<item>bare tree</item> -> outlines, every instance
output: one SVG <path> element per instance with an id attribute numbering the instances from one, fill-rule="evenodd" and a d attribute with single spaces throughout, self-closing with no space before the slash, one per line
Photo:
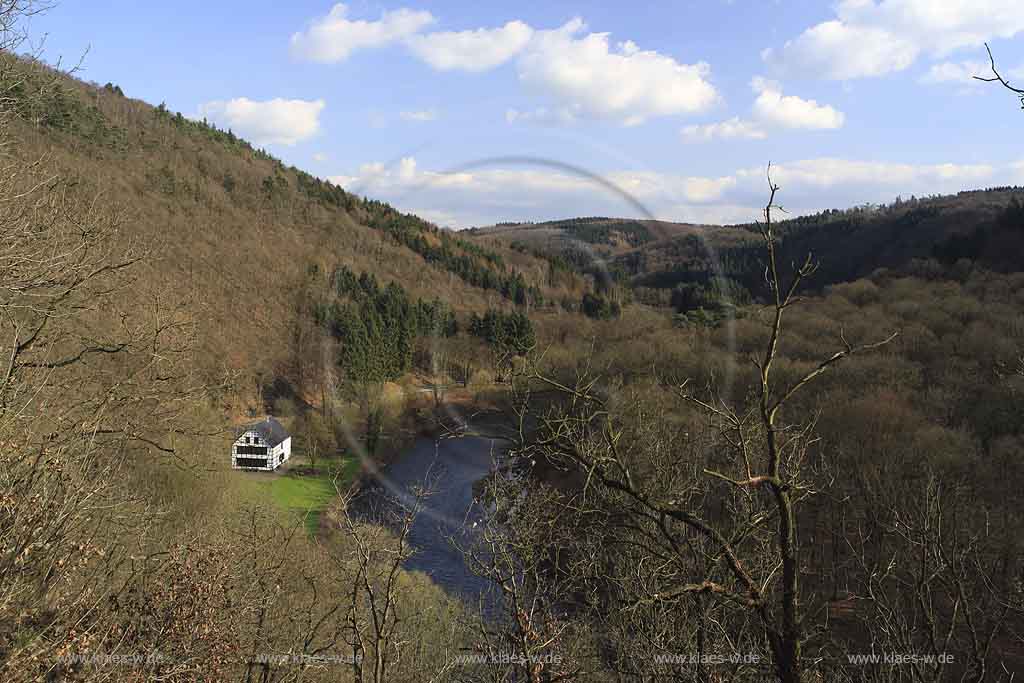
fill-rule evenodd
<path id="1" fill-rule="evenodd" d="M 1024 109 L 1024 89 L 1018 88 L 1014 86 L 999 73 L 991 50 L 988 44 L 984 43 L 988 54 L 992 76 L 988 77 L 974 75 L 973 79 L 985 82 L 996 82 L 1002 85 L 1006 89 L 1014 94 L 1020 100 L 1022 109 Z"/>
<path id="2" fill-rule="evenodd" d="M 751 359 L 758 373 L 754 402 L 742 408 L 731 407 L 729 398 L 720 394 L 704 398 L 692 393 L 684 380 L 675 387 L 676 396 L 702 414 L 712 431 L 697 439 L 665 426 L 674 420 L 644 406 L 642 400 L 618 397 L 611 388 L 601 388 L 598 377 L 585 368 L 570 384 L 533 369 L 526 379 L 562 397 L 559 407 L 536 415 L 537 434 L 518 449 L 517 457 L 556 464 L 577 477 L 585 500 L 600 500 L 612 522 L 604 527 L 605 540 L 639 554 L 647 565 L 627 584 L 633 594 L 624 608 L 630 611 L 667 609 L 699 616 L 711 604 L 728 608 L 712 617 L 718 629 L 703 620 L 693 631 L 706 647 L 708 635 L 714 634 L 718 645 L 738 643 L 753 617 L 767 647 L 767 656 L 778 680 L 793 683 L 803 680 L 808 660 L 802 648 L 808 636 L 799 578 L 803 562 L 796 510 L 817 490 L 807 458 L 814 441 L 814 421 L 783 422 L 784 408 L 793 397 L 844 358 L 876 349 L 895 337 L 857 346 L 841 338 L 842 347 L 793 380 L 776 381 L 774 372 L 786 311 L 800 302 L 797 292 L 816 267 L 810 256 L 786 278 L 778 261 L 773 215 L 778 187 L 771 180 L 769 166 L 769 198 L 759 227 L 766 252 L 766 278 L 769 289 L 768 339 L 761 355 Z M 745 640 L 746 647 L 757 647 L 757 638 Z M 704 680 L 713 680 L 705 669 L 697 673 Z M 760 676 L 755 667 L 747 667 L 747 675 Z"/>
<path id="3" fill-rule="evenodd" d="M 579 584 L 572 566 L 577 561 L 568 555 L 574 525 L 571 519 L 578 513 L 572 500 L 566 500 L 550 489 L 537 489 L 527 498 L 521 497 L 521 482 L 497 468 L 479 494 L 482 500 L 491 503 L 467 545 L 459 545 L 472 572 L 490 580 L 497 590 L 496 596 L 480 596 L 480 627 L 470 649 L 477 657 L 478 666 L 463 673 L 463 678 L 476 681 L 526 680 L 535 683 L 577 680 L 594 680 L 598 661 L 585 628 L 585 613 L 573 605 Z"/>
<path id="4" fill-rule="evenodd" d="M 131 488 L 132 462 L 142 458 L 168 460 L 183 468 L 190 465 L 180 446 L 197 433 L 191 415 L 207 391 L 192 369 L 195 329 L 183 302 L 164 292 L 147 271 L 148 251 L 131 240 L 125 216 L 98 191 L 66 182 L 44 159 L 26 157 L 16 135 L 34 122 L 24 114 L 42 103 L 60 75 L 31 58 L 10 54 L 25 42 L 22 20 L 44 6 L 24 0 L 0 1 L 0 44 L 10 52 L 0 53 L 0 454 L 0 676 L 9 681 L 42 676 L 57 666 L 60 655 L 87 652 L 118 619 L 116 595 L 132 586 L 140 574 L 136 557 L 154 555 L 148 532 L 157 512 Z M 129 305 L 122 294 L 133 288 L 146 305 Z"/>
<path id="5" fill-rule="evenodd" d="M 868 637 L 866 648 L 873 652 L 918 654 L 902 668 L 880 667 L 870 672 L 873 680 L 927 682 L 950 680 L 955 674 L 961 681 L 1013 681 L 1013 651 L 1023 643 L 1018 629 L 1024 607 L 1016 577 L 1009 576 L 999 550 L 1001 539 L 990 525 L 971 514 L 976 508 L 960 486 L 946 484 L 937 474 L 929 473 L 915 490 L 900 490 L 900 499 L 882 505 L 881 539 L 866 538 L 872 527 L 862 524 L 850 534 L 849 545 L 860 566 L 856 586 L 861 619 Z"/>
<path id="6" fill-rule="evenodd" d="M 419 488 L 398 500 L 388 500 L 362 513 L 375 521 L 364 521 L 353 512 L 359 503 L 354 493 L 344 491 L 336 516 L 340 535 L 326 547 L 337 583 L 331 590 L 336 591 L 337 613 L 332 620 L 349 654 L 349 666 L 356 683 L 385 683 L 391 681 L 420 681 L 427 683 L 445 680 L 453 666 L 454 642 L 462 625 L 456 614 L 437 614 L 437 605 L 424 604 L 417 596 L 415 585 L 403 568 L 415 552 L 408 539 L 427 496 L 426 488 Z"/>

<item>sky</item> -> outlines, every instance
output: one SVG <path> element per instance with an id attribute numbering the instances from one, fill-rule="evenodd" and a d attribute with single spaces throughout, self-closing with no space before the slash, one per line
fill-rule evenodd
<path id="1" fill-rule="evenodd" d="M 767 198 L 766 165 L 771 162 L 780 202 L 792 215 L 989 186 L 1024 183 L 1024 111 L 1010 92 L 970 77 L 990 74 L 984 43 L 989 42 L 1002 75 L 1024 84 L 1024 3 L 1019 0 L 705 0 L 594 2 L 518 0 L 514 2 L 332 2 L 64 0 L 31 21 L 30 32 L 49 63 L 82 64 L 77 76 L 98 83 L 114 82 L 128 95 L 228 128 L 287 162 L 363 196 L 381 199 L 447 227 L 463 228 L 507 221 L 538 221 L 578 216 L 648 217 L 694 223 L 733 223 L 754 220 Z"/>

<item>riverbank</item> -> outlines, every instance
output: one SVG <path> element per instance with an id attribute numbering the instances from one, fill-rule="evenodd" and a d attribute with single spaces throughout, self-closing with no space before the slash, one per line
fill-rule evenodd
<path id="1" fill-rule="evenodd" d="M 331 495 L 318 512 L 318 524 L 314 533 L 320 535 L 331 533 L 339 518 L 342 500 L 357 495 L 360 491 L 374 487 L 383 473 L 416 447 L 419 441 L 425 439 L 433 442 L 448 436 L 471 420 L 491 425 L 507 422 L 503 412 L 506 389 L 502 384 L 434 387 L 425 382 L 418 382 L 412 389 L 407 385 L 400 398 L 400 409 L 393 413 L 386 430 L 381 433 L 373 453 L 368 453 L 364 440 L 358 437 L 366 432 L 354 426 L 347 431 L 343 457 L 351 464 L 350 476 L 337 481 Z"/>
<path id="2" fill-rule="evenodd" d="M 497 602 L 496 589 L 490 581 L 473 573 L 463 552 L 476 545 L 486 511 L 476 497 L 475 485 L 490 474 L 503 455 L 505 443 L 479 436 L 464 436 L 456 438 L 437 438 L 420 436 L 406 452 L 371 477 L 364 477 L 348 511 L 350 515 L 368 522 L 381 522 L 402 509 L 417 504 L 419 511 L 409 530 L 407 540 L 415 552 L 403 565 L 405 570 L 423 573 L 447 593 L 474 607 L 479 606 L 487 613 L 492 612 Z M 424 491 L 422 498 L 416 498 L 411 491 Z"/>

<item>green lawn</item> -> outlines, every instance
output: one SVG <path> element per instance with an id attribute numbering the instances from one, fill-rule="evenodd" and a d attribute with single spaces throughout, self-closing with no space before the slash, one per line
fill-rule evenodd
<path id="1" fill-rule="evenodd" d="M 359 469 L 358 459 L 353 457 L 317 462 L 317 473 L 300 475 L 293 472 L 288 472 L 267 482 L 272 500 L 282 509 L 292 511 L 305 516 L 305 524 L 308 532 L 314 535 L 319 527 L 320 515 L 337 493 L 336 487 L 343 490 L 350 484 Z M 304 463 L 296 463 L 296 469 L 304 469 L 308 466 Z M 337 472 L 337 480 L 332 476 Z"/>

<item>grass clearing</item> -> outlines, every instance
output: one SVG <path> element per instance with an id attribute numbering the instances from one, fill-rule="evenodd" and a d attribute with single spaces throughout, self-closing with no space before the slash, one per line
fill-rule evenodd
<path id="1" fill-rule="evenodd" d="M 303 516 L 306 530 L 313 536 L 319 528 L 320 516 L 337 494 L 337 490 L 346 490 L 361 467 L 357 457 L 345 457 L 318 461 L 314 473 L 309 473 L 309 467 L 304 458 L 299 459 L 300 463 L 293 463 L 290 470 L 260 483 L 273 502 L 283 510 Z"/>

